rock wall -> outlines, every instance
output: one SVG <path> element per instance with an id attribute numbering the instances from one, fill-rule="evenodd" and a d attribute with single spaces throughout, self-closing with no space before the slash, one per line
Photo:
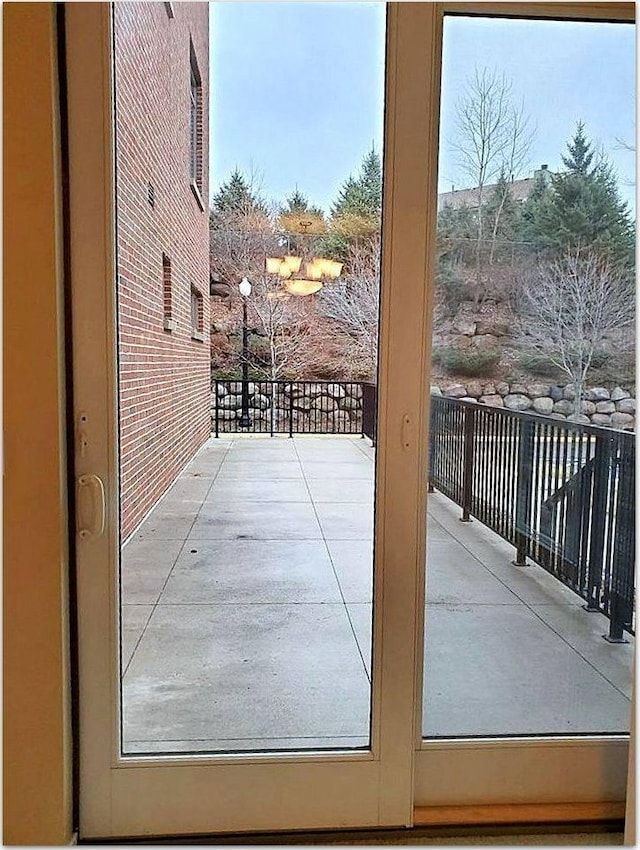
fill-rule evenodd
<path id="1" fill-rule="evenodd" d="M 362 433 L 362 386 L 358 383 L 345 383 L 295 382 L 278 384 L 274 387 L 268 382 L 249 382 L 248 387 L 249 400 L 248 411 L 253 430 L 270 431 L 272 420 L 276 431 L 288 431 L 290 419 L 295 433 Z M 211 416 L 213 429 L 215 429 L 216 408 L 219 431 L 237 431 L 242 411 L 242 381 L 225 381 L 215 383 L 211 400 Z"/>
<path id="2" fill-rule="evenodd" d="M 586 390 L 580 406 L 580 413 L 574 413 L 575 388 L 571 384 L 564 386 L 535 383 L 527 384 L 470 380 L 465 383 L 445 383 L 441 386 L 435 385 L 431 387 L 432 394 L 518 411 L 527 411 L 560 420 L 625 430 L 635 430 L 636 400 L 630 393 L 618 386 L 611 390 L 603 387 L 594 387 Z"/>

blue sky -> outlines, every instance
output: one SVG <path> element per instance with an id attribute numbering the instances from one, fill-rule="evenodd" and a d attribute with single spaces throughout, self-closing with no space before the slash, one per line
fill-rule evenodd
<path id="1" fill-rule="evenodd" d="M 348 174 L 356 172 L 364 154 L 374 145 L 382 150 L 383 126 L 385 5 L 381 3 L 234 2 L 211 3 L 211 179 L 212 195 L 236 166 L 247 175 L 252 173 L 267 199 L 281 200 L 297 186 L 314 202 L 327 210 Z M 616 136 L 635 145 L 635 31 L 628 25 L 452 18 L 445 21 L 440 172 L 440 190 L 466 185 L 450 148 L 454 107 L 474 66 L 494 68 L 512 80 L 514 96 L 537 127 L 528 174 L 544 162 L 554 171 L 578 120 L 585 122 L 587 135 L 604 148 L 621 177 L 620 192 L 631 203 L 636 192 L 633 186 L 635 154 L 619 149 Z"/>

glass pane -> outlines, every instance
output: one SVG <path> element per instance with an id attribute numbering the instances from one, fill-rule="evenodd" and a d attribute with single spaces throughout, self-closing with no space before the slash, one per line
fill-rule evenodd
<path id="1" fill-rule="evenodd" d="M 452 17 L 445 19 L 443 61 L 438 213 L 438 258 L 433 343 L 427 557 L 427 584 L 423 735 L 428 738 L 624 733 L 628 731 L 633 647 L 634 527 L 634 253 L 635 32 L 631 25 Z"/>
<path id="2" fill-rule="evenodd" d="M 374 498 L 373 402 L 377 360 L 385 15 L 383 4 L 176 3 L 171 17 L 163 4 L 114 3 L 116 100 L 121 534 L 122 753 L 201 753 L 368 748 L 370 740 L 372 590 Z"/>

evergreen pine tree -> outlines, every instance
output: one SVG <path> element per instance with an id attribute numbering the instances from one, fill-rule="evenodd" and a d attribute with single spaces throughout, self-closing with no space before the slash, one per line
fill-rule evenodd
<path id="1" fill-rule="evenodd" d="M 254 194 L 249 183 L 241 172 L 236 167 L 227 182 L 223 183 L 213 199 L 212 209 L 210 217 L 211 226 L 215 227 L 223 220 L 228 221 L 229 216 L 238 215 L 246 216 L 252 213 L 267 215 L 267 211 L 261 199 Z"/>
<path id="2" fill-rule="evenodd" d="M 511 186 L 503 170 L 500 174 L 498 181 L 491 189 L 488 195 L 485 210 L 485 216 L 487 231 L 487 239 L 490 243 L 489 250 L 489 261 L 491 265 L 500 258 L 513 256 L 513 243 L 518 236 L 520 213 L 512 194 Z"/>
<path id="3" fill-rule="evenodd" d="M 357 240 L 370 239 L 379 232 L 382 202 L 382 169 L 379 155 L 373 146 L 363 159 L 358 175 L 354 178 L 351 174 L 344 183 L 332 207 L 328 233 L 322 244 L 322 250 L 325 255 L 345 262 L 349 252 L 349 246 Z"/>
<path id="4" fill-rule="evenodd" d="M 565 167 L 571 174 L 580 174 L 584 176 L 590 175 L 589 168 L 593 159 L 594 153 L 584 133 L 584 125 L 580 120 L 576 128 L 576 132 L 572 140 L 567 145 L 569 156 L 562 155 L 562 160 Z"/>
<path id="5" fill-rule="evenodd" d="M 628 269 L 633 268 L 635 248 L 634 227 L 627 206 L 620 200 L 615 176 L 610 165 L 603 156 L 593 165 L 594 153 L 591 143 L 585 138 L 583 125 L 579 122 L 574 137 L 568 145 L 568 156 L 562 156 L 568 171 L 552 176 L 549 192 L 542 193 L 529 208 L 526 222 L 530 236 L 538 249 L 548 254 L 556 256 L 569 250 L 587 248 Z"/>
<path id="6" fill-rule="evenodd" d="M 535 251 L 538 245 L 539 235 L 537 227 L 540 206 L 547 195 L 551 192 L 550 181 L 547 172 L 536 172 L 530 194 L 520 209 L 519 232 L 519 238 L 529 250 Z"/>

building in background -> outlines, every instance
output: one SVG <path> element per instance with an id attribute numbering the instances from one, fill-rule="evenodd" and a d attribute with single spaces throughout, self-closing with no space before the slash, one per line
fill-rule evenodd
<path id="1" fill-rule="evenodd" d="M 446 208 L 457 210 L 464 208 L 476 211 L 479 205 L 479 187 L 456 189 L 452 186 L 451 191 L 438 194 L 438 212 Z M 542 164 L 534 173 L 532 177 L 512 181 L 508 183 L 510 193 L 513 200 L 518 203 L 522 203 L 526 201 L 531 193 L 538 179 L 543 180 L 546 186 L 550 182 L 552 174 L 546 164 Z M 496 189 L 497 183 L 483 185 L 483 196 L 485 201 L 492 191 Z"/>
<path id="2" fill-rule="evenodd" d="M 121 526 L 125 541 L 210 433 L 209 395 L 210 367 L 208 176 L 209 27 L 207 3 L 151 3 L 127 2 L 114 4 L 117 209 L 117 245 L 121 483 Z"/>

